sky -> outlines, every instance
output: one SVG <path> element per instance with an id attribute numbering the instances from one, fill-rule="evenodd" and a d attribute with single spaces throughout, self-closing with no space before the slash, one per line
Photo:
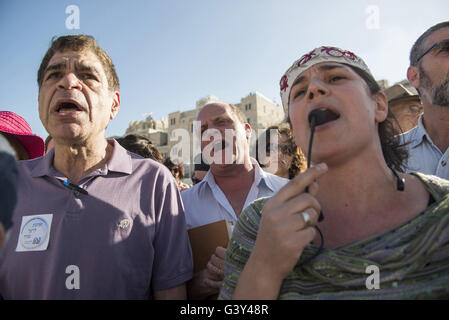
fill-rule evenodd
<path id="1" fill-rule="evenodd" d="M 410 49 L 416 39 L 432 25 L 449 19 L 449 0 L 402 1 L 392 0 L 342 0 L 338 1 L 266 0 L 114 0 L 62 0 L 16 1 L 0 0 L 0 74 L 2 78 L 0 88 L 0 110 L 12 111 L 24 117 L 34 132 L 44 138 L 48 135 L 38 117 L 38 103 L 37 70 L 53 37 L 69 34 L 88 34 L 94 36 L 100 45 L 111 56 L 120 80 L 121 107 L 118 116 L 108 125 L 106 136 L 122 136 L 132 120 L 143 120 L 151 113 L 154 119 L 167 118 L 169 113 L 194 109 L 196 101 L 208 95 L 213 95 L 228 103 L 239 103 L 240 99 L 256 91 L 280 104 L 279 79 L 292 63 L 304 54 L 321 45 L 332 45 L 352 51 L 364 59 L 376 78 L 388 80 L 391 85 L 405 79 Z M 75 5 L 79 12 L 68 10 Z"/>

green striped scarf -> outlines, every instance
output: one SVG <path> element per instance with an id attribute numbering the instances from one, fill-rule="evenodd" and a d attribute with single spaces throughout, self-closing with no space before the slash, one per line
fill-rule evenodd
<path id="1" fill-rule="evenodd" d="M 449 181 L 433 176 L 414 173 L 425 185 L 435 202 L 424 211 L 409 221 L 390 231 L 333 249 L 325 249 L 311 261 L 301 266 L 301 261 L 314 254 L 319 248 L 311 244 L 306 247 L 298 263 L 281 285 L 279 299 L 428 299 L 449 298 Z M 264 204 L 268 199 L 264 198 L 255 201 L 242 213 L 236 225 L 226 254 L 225 265 L 225 277 L 219 299 L 230 299 L 237 284 L 238 279 L 254 246 Z M 367 272 L 367 267 L 375 265 L 380 272 L 379 289 L 368 289 L 366 282 L 373 273 Z"/>

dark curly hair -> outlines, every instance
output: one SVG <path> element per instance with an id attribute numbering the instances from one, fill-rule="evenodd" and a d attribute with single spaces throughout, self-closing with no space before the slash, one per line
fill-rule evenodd
<path id="1" fill-rule="evenodd" d="M 297 175 L 302 172 L 306 170 L 307 166 L 307 160 L 302 152 L 301 148 L 297 146 L 294 141 L 289 127 L 283 127 L 279 129 L 279 134 L 283 135 L 287 137 L 287 144 L 291 145 L 292 151 L 291 155 L 293 156 L 292 159 L 291 164 L 288 171 L 289 175 L 288 179 L 293 179 Z"/>
<path id="2" fill-rule="evenodd" d="M 143 157 L 152 159 L 160 163 L 163 163 L 163 158 L 160 152 L 155 145 L 152 144 L 151 140 L 143 136 L 132 134 L 126 135 L 128 136 L 117 138 L 116 140 L 119 144 L 127 150 Z"/>

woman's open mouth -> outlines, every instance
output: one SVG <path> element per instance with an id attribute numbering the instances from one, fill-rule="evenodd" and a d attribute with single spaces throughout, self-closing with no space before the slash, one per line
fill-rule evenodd
<path id="1" fill-rule="evenodd" d="M 319 125 L 316 126 L 316 128 L 326 125 L 326 124 L 339 119 L 340 118 L 340 114 L 336 112 L 329 109 L 323 108 L 318 109 L 321 110 L 324 112 L 324 118 Z"/>

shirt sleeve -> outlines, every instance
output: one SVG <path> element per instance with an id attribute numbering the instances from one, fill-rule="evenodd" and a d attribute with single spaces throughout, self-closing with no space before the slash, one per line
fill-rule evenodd
<path id="1" fill-rule="evenodd" d="M 219 300 L 230 300 L 233 295 L 241 273 L 247 262 L 255 244 L 260 222 L 263 207 L 268 198 L 262 198 L 264 199 L 259 199 L 250 204 L 241 214 L 236 224 L 225 256 L 224 273 L 224 281 L 220 291 Z"/>
<path id="2" fill-rule="evenodd" d="M 185 221 L 184 209 L 179 191 L 175 180 L 163 173 L 159 179 L 163 180 L 160 184 L 162 187 L 156 201 L 158 210 L 156 213 L 156 229 L 154 243 L 155 251 L 155 255 L 152 278 L 152 290 L 156 291 L 168 289 L 182 284 L 191 279 L 193 274 L 193 259 Z"/>

